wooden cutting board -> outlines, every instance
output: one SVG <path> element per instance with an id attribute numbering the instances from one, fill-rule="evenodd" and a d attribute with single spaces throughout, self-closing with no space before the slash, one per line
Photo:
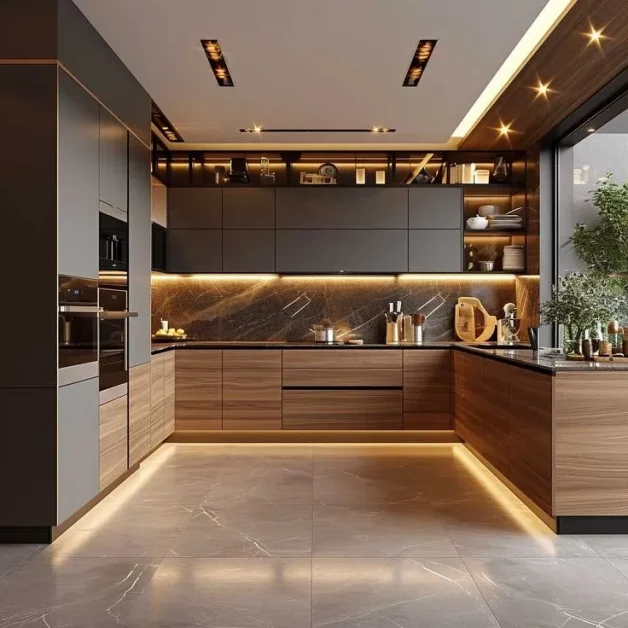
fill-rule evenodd
<path id="1" fill-rule="evenodd" d="M 457 337 L 464 341 L 471 342 L 484 342 L 490 339 L 495 331 L 497 325 L 497 321 L 496 317 L 489 315 L 479 299 L 472 297 L 459 297 L 458 302 L 455 308 L 455 330 Z"/>

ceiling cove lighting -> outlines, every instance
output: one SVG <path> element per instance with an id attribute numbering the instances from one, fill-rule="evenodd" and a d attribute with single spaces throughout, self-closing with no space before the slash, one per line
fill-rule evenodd
<path id="1" fill-rule="evenodd" d="M 235 86 L 227 65 L 226 60 L 222 51 L 219 41 L 214 39 L 203 40 L 201 43 L 217 82 L 220 87 L 231 87 Z"/>
<path id="2" fill-rule="evenodd" d="M 416 87 L 423 75 L 426 67 L 435 47 L 437 40 L 425 40 L 421 39 L 418 44 L 402 85 L 405 87 Z"/>
<path id="3" fill-rule="evenodd" d="M 537 17 L 488 84 L 479 97 L 469 110 L 452 134 L 452 138 L 464 139 L 488 110 L 514 77 L 560 21 L 567 11 L 577 0 L 549 0 Z"/>
<path id="4" fill-rule="evenodd" d="M 170 142 L 184 142 L 183 138 L 154 101 L 151 101 L 151 118 L 152 122 L 159 130 L 164 137 Z"/>
<path id="5" fill-rule="evenodd" d="M 359 128 L 351 129 L 323 129 L 314 129 L 296 128 L 292 129 L 286 128 L 266 128 L 257 125 L 247 128 L 240 128 L 238 132 L 246 134 L 288 133 L 358 133 L 381 134 L 395 133 L 397 129 L 384 127 Z"/>

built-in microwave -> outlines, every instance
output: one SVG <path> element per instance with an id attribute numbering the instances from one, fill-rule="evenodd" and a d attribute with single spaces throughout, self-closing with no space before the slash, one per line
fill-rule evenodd
<path id="1" fill-rule="evenodd" d="M 128 223 L 100 211 L 99 216 L 99 267 L 101 271 L 124 271 L 128 270 Z"/>

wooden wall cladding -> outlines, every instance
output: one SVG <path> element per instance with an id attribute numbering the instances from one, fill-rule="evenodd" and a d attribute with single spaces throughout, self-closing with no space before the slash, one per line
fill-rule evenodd
<path id="1" fill-rule="evenodd" d="M 518 149 L 532 146 L 620 72 L 628 67 L 626 48 L 628 40 L 628 4 L 623 0 L 578 0 L 506 89 L 460 145 L 459 149 Z M 601 48 L 594 44 L 586 36 L 592 25 L 597 29 L 604 28 Z M 538 85 L 539 80 L 551 83 L 548 98 L 538 97 L 533 87 Z M 512 132 L 506 137 L 497 133 L 502 123 L 511 124 Z"/>
<path id="2" fill-rule="evenodd" d="M 233 350 L 224 350 L 223 355 L 223 416 L 222 427 L 226 430 L 243 430 L 282 429 L 282 350 L 257 350 L 253 351 Z"/>
<path id="3" fill-rule="evenodd" d="M 150 452 L 151 446 L 151 363 L 134 366 L 129 372 L 129 462 L 130 466 L 134 465 Z"/>
<path id="4" fill-rule="evenodd" d="M 128 469 L 127 446 L 127 427 L 128 395 L 123 396 L 100 406 L 100 433 L 99 437 L 100 449 L 99 458 L 100 462 L 99 481 L 99 490 L 103 490 L 122 475 Z"/>
<path id="5" fill-rule="evenodd" d="M 628 515 L 628 407 L 626 403 L 626 391 L 628 387 L 628 372 L 587 372 L 583 373 L 559 373 L 556 378 L 555 403 L 555 514 L 559 516 L 578 515 L 583 516 Z"/>
<path id="6" fill-rule="evenodd" d="M 402 428 L 402 390 L 283 390 L 283 429 L 292 430 L 296 429 L 307 430 L 396 430 Z"/>
<path id="7" fill-rule="evenodd" d="M 175 424 L 176 430 L 222 430 L 222 360 L 223 352 L 218 350 L 189 350 L 175 352 Z"/>
<path id="8" fill-rule="evenodd" d="M 403 350 L 403 429 L 411 429 L 448 430 L 452 428 L 452 358 L 451 351 L 447 349 L 433 350 Z"/>

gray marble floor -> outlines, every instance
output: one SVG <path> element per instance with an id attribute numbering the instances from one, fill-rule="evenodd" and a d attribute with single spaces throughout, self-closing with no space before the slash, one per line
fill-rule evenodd
<path id="1" fill-rule="evenodd" d="M 38 626 L 45 628 L 123 627 L 288 628 L 439 628 L 444 626 L 522 628 L 628 627 L 628 536 L 557 537 L 459 445 L 166 445 L 147 460 L 142 468 L 51 546 L 0 546 L 0 628 Z"/>

